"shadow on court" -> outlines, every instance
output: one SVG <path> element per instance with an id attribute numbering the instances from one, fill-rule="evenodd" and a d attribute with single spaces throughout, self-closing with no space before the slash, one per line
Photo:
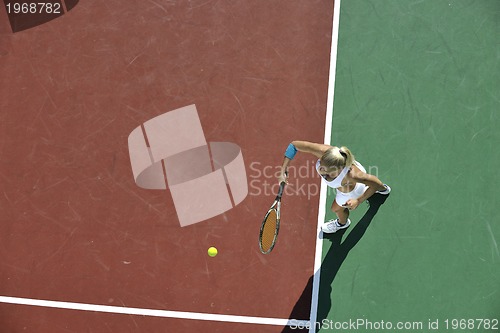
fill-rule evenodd
<path id="1" fill-rule="evenodd" d="M 369 208 L 357 224 L 352 229 L 343 242 L 342 239 L 348 229 L 342 230 L 334 234 L 324 234 L 323 238 L 331 241 L 332 245 L 323 260 L 321 268 L 319 295 L 318 298 L 318 310 L 316 322 L 317 327 L 316 332 L 320 331 L 322 321 L 327 318 L 332 305 L 330 296 L 332 291 L 332 284 L 341 266 L 347 257 L 350 251 L 356 246 L 363 236 L 377 213 L 380 207 L 387 199 L 390 195 L 385 195 L 375 194 L 368 199 L 369 204 Z M 294 307 L 289 318 L 307 320 L 309 319 L 311 302 L 312 286 L 314 276 L 311 276 L 301 296 Z M 285 327 L 281 333 L 302 332 L 308 332 L 308 329 L 301 330 L 290 327 Z"/>

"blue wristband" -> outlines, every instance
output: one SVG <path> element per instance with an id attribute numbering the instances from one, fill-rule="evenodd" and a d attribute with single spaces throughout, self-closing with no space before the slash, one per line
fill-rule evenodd
<path id="1" fill-rule="evenodd" d="M 290 143 L 287 148 L 284 155 L 291 160 L 294 158 L 297 152 L 297 150 L 295 146 L 291 143 Z"/>

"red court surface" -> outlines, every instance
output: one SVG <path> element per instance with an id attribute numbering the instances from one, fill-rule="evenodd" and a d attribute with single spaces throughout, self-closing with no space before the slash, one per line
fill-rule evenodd
<path id="1" fill-rule="evenodd" d="M 0 296 L 187 312 L 288 319 L 313 272 L 319 192 L 319 182 L 306 155 L 297 157 L 296 165 L 306 165 L 299 184 L 292 178 L 282 205 L 282 225 L 277 248 L 268 256 L 260 254 L 257 241 L 260 221 L 275 195 L 266 184 L 275 184 L 274 167 L 282 163 L 284 149 L 290 141 L 298 138 L 322 143 L 325 121 L 333 8 L 332 1 L 145 1 L 81 1 L 71 11 L 47 23 L 13 34 L 4 7 L 0 8 L 0 208 Z M 195 103 L 208 141 L 229 141 L 241 146 L 249 184 L 249 194 L 241 204 L 221 215 L 187 227 L 180 227 L 169 191 L 140 189 L 133 180 L 126 139 L 133 129 L 157 115 Z M 282 332 L 283 326 L 217 322 L 68 310 L 0 303 L 0 332 Z M 306 292 L 294 314 L 301 319 L 309 319 L 310 295 Z M 216 245 L 220 254 L 213 259 L 207 256 L 207 247 Z"/>

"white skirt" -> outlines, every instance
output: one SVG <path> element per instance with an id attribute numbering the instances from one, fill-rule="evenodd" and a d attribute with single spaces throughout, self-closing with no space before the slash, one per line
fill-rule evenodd
<path id="1" fill-rule="evenodd" d="M 347 193 L 342 192 L 337 189 L 336 190 L 336 195 L 335 199 L 336 203 L 340 206 L 343 206 L 350 199 L 356 199 L 358 198 L 367 190 L 368 186 L 362 183 L 356 183 L 355 187 L 351 192 Z"/>

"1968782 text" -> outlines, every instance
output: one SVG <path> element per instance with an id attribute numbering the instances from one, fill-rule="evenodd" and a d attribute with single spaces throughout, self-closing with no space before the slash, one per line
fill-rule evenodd
<path id="1" fill-rule="evenodd" d="M 53 3 L 49 2 L 17 3 L 7 3 L 6 5 L 7 13 L 10 14 L 61 14 L 61 4 L 57 2 Z"/>

